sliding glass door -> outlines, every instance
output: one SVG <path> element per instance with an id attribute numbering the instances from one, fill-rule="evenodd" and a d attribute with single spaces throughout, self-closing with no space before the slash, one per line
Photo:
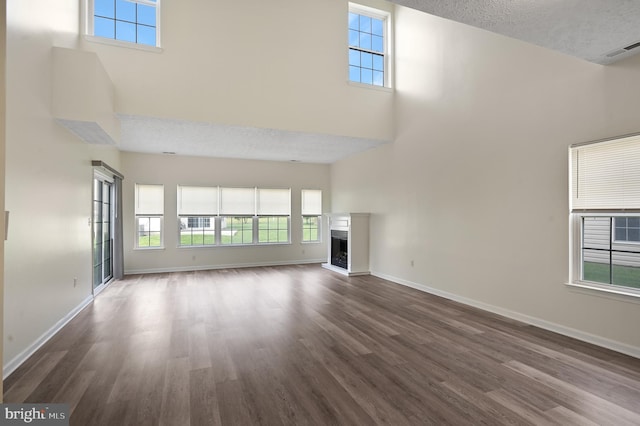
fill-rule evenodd
<path id="1" fill-rule="evenodd" d="M 93 286 L 94 292 L 113 278 L 113 233 L 114 229 L 113 225 L 114 209 L 114 184 L 113 180 L 96 172 L 94 175 L 93 195 Z"/>

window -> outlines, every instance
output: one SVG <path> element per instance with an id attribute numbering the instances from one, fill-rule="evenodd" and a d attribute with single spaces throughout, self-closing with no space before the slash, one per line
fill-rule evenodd
<path id="1" fill-rule="evenodd" d="M 388 30 L 389 14 L 381 11 L 350 3 L 349 9 L 348 26 L 349 61 L 349 81 L 384 87 L 389 87 L 388 56 Z"/>
<path id="2" fill-rule="evenodd" d="M 218 213 L 218 187 L 178 186 L 177 196 L 178 204 L 177 208 L 179 221 L 179 246 L 192 246 L 213 245 L 216 243 L 215 232 L 215 217 Z"/>
<path id="3" fill-rule="evenodd" d="M 160 45 L 159 40 L 159 11 L 160 7 L 159 0 L 88 0 L 89 4 L 88 34 L 103 38 L 156 47 Z"/>
<path id="4" fill-rule="evenodd" d="M 135 206 L 136 228 L 136 247 L 141 248 L 160 248 L 163 244 L 163 236 L 162 229 L 164 209 L 164 185 L 148 185 L 136 184 L 135 189 Z"/>
<path id="5" fill-rule="evenodd" d="M 257 207 L 258 225 L 258 243 L 286 243 L 290 242 L 289 231 L 290 203 L 290 189 L 259 189 L 257 191 L 257 199 L 258 203 Z"/>
<path id="6" fill-rule="evenodd" d="M 571 207 L 574 238 L 573 242 L 572 269 L 576 281 L 598 288 L 640 295 L 640 136 L 632 136 L 596 143 L 571 147 Z"/>
<path id="7" fill-rule="evenodd" d="M 309 190 L 303 189 L 301 194 L 302 202 L 302 219 L 303 233 L 302 242 L 321 242 L 321 226 L 322 204 L 322 190 Z"/>
<path id="8" fill-rule="evenodd" d="M 221 244 L 226 245 L 249 244 L 253 244 L 253 218 L 255 215 L 255 188 L 220 188 L 220 215 L 222 216 L 221 223 Z"/>

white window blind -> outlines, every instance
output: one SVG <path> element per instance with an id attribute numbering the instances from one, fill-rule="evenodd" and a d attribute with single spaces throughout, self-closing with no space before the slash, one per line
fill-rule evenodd
<path id="1" fill-rule="evenodd" d="M 290 189 L 263 189 L 259 188 L 257 191 L 258 206 L 257 215 L 290 215 Z"/>
<path id="2" fill-rule="evenodd" d="M 322 190 L 310 190 L 302 189 L 302 215 L 307 216 L 318 216 L 322 214 Z"/>
<path id="3" fill-rule="evenodd" d="M 632 136 L 609 141 L 579 146 L 571 148 L 571 211 L 640 209 L 640 136 Z"/>
<path id="4" fill-rule="evenodd" d="M 255 216 L 255 188 L 224 188 L 224 187 L 220 189 L 220 215 L 237 215 L 239 216 L 246 215 Z"/>
<path id="5" fill-rule="evenodd" d="M 178 186 L 177 198 L 178 202 L 177 210 L 179 215 L 184 216 L 208 216 L 206 215 L 214 216 L 218 214 L 218 187 L 183 186 Z"/>
<path id="6" fill-rule="evenodd" d="M 152 185 L 136 184 L 135 189 L 135 215 L 164 215 L 164 185 Z"/>

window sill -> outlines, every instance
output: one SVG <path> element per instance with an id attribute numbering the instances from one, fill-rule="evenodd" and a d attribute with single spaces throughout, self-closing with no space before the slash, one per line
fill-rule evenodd
<path id="1" fill-rule="evenodd" d="M 581 282 L 571 282 L 564 284 L 569 287 L 570 287 L 574 290 L 589 294 L 601 296 L 629 302 L 640 303 L 640 291 L 635 291 L 632 289 L 621 288 L 604 285 L 600 285 L 596 283 L 585 282 L 579 281 Z"/>
<path id="2" fill-rule="evenodd" d="M 84 39 L 89 42 L 108 45 L 146 51 L 156 53 L 163 53 L 163 48 L 148 45 L 133 43 L 119 40 L 111 39 L 89 35 L 84 35 Z"/>
<path id="3" fill-rule="evenodd" d="M 323 242 L 319 240 L 317 241 L 301 241 L 301 244 L 320 244 Z"/>
<path id="4" fill-rule="evenodd" d="M 371 90 L 384 92 L 391 93 L 394 91 L 393 88 L 389 87 L 378 86 L 367 84 L 350 81 L 348 80 L 347 82 L 349 86 L 350 86 L 367 89 Z"/>
<path id="5" fill-rule="evenodd" d="M 159 247 L 134 247 L 134 251 L 152 251 L 163 250 L 166 248 L 163 246 Z"/>

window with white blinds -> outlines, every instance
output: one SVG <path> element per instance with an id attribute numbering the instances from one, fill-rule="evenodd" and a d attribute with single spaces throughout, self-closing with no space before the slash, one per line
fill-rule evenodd
<path id="1" fill-rule="evenodd" d="M 617 210 L 640 209 L 640 135 L 603 142 L 571 147 L 571 211 Z"/>
<path id="2" fill-rule="evenodd" d="M 164 185 L 135 184 L 135 210 L 136 228 L 135 247 L 147 249 L 152 248 L 161 248 L 163 244 L 163 234 L 164 196 Z"/>
<path id="3" fill-rule="evenodd" d="M 178 218 L 179 246 L 243 245 L 258 244 L 290 243 L 291 189 L 250 188 L 178 185 L 177 190 L 177 214 Z"/>
<path id="4" fill-rule="evenodd" d="M 302 242 L 321 242 L 321 234 L 322 198 L 322 191 L 320 190 L 303 189 L 301 192 L 302 227 Z"/>
<path id="5" fill-rule="evenodd" d="M 572 223 L 572 276 L 576 284 L 600 290 L 636 296 L 640 296 L 640 227 L 640 164 L 640 135 L 623 137 L 606 141 L 574 146 L 570 150 L 570 203 Z"/>
<path id="6" fill-rule="evenodd" d="M 179 246 L 188 246 L 186 247 L 216 245 L 215 221 L 215 217 L 218 213 L 218 187 L 192 186 L 179 185 L 177 191 L 177 208 L 179 224 Z"/>

